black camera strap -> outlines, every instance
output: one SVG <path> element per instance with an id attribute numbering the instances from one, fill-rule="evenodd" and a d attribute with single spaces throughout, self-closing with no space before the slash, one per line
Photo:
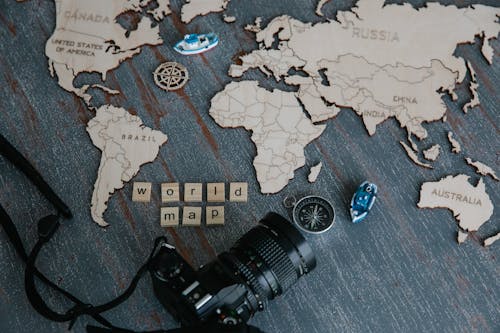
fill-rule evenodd
<path id="1" fill-rule="evenodd" d="M 42 243 L 38 242 L 36 246 L 28 256 L 20 238 L 18 232 L 9 216 L 0 204 L 0 223 L 5 231 L 10 241 L 18 254 L 26 264 L 25 277 L 25 283 L 26 293 L 31 304 L 40 314 L 49 319 L 59 321 L 67 321 L 60 318 L 56 318 L 58 314 L 54 312 L 42 301 L 37 301 L 41 298 L 36 288 L 26 287 L 29 285 L 34 285 L 35 276 L 43 283 L 55 291 L 59 293 L 72 302 L 77 306 L 84 306 L 85 304 L 72 294 L 61 288 L 51 281 L 35 267 L 34 262 L 36 258 L 33 251 L 38 247 L 37 253 L 41 249 Z M 108 321 L 99 315 L 97 314 L 92 317 L 97 321 L 104 325 L 111 325 Z M 43 219 L 39 221 L 39 226 L 52 224 L 53 223 Z"/>
<path id="2" fill-rule="evenodd" d="M 221 333 L 225 332 L 244 333 L 260 333 L 260 329 L 244 324 L 231 327 L 215 324 L 196 327 L 185 327 L 176 329 L 148 331 L 141 332 L 128 330 L 114 326 L 100 314 L 120 305 L 128 299 L 136 288 L 140 280 L 149 269 L 153 258 L 159 246 L 167 241 L 166 237 L 158 237 L 150 254 L 145 263 L 141 266 L 125 291 L 114 299 L 106 303 L 96 306 L 84 302 L 69 292 L 58 286 L 37 269 L 36 264 L 37 258 L 44 246 L 49 242 L 60 226 L 60 220 L 73 218 L 69 208 L 57 195 L 25 157 L 19 152 L 0 134 L 0 153 L 26 175 L 38 189 L 57 210 L 57 214 L 46 216 L 39 220 L 37 226 L 38 240 L 28 255 L 18 231 L 6 210 L 0 205 L 0 224 L 18 254 L 25 263 L 25 289 L 28 300 L 36 311 L 47 319 L 58 322 L 70 322 L 69 328 L 70 330 L 79 317 L 85 315 L 89 316 L 104 327 L 99 327 L 91 325 L 87 326 L 87 333 Z M 72 307 L 64 313 L 57 312 L 50 308 L 40 294 L 36 286 L 35 278 L 73 303 Z"/>
<path id="3" fill-rule="evenodd" d="M 157 238 L 153 249 L 148 259 L 140 268 L 125 291 L 120 295 L 111 301 L 97 306 L 90 305 L 82 301 L 72 294 L 58 286 L 36 268 L 36 260 L 43 247 L 52 237 L 58 229 L 62 218 L 70 219 L 72 214 L 69 208 L 57 195 L 48 184 L 24 156 L 13 147 L 7 139 L 0 134 L 0 155 L 2 155 L 24 173 L 44 196 L 57 210 L 57 215 L 50 215 L 38 220 L 38 240 L 29 255 L 23 244 L 19 233 L 12 220 L 4 208 L 0 204 L 0 224 L 17 253 L 26 264 L 25 273 L 25 289 L 28 299 L 35 310 L 47 319 L 58 322 L 70 322 L 70 328 L 81 315 L 89 315 L 100 324 L 115 331 L 132 332 L 120 329 L 114 326 L 100 314 L 119 305 L 129 298 L 135 290 L 140 279 L 148 270 L 152 258 L 161 242 L 166 242 L 166 237 Z M 75 305 L 63 314 L 53 310 L 46 304 L 35 285 L 35 278 L 63 296 Z"/>
<path id="4" fill-rule="evenodd" d="M 47 319 L 58 322 L 70 322 L 70 328 L 79 317 L 87 314 L 102 325 L 109 328 L 114 332 L 124 331 L 129 332 L 116 327 L 99 314 L 117 306 L 130 297 L 137 286 L 140 279 L 147 271 L 151 260 L 159 245 L 167 239 L 160 237 L 156 240 L 154 248 L 145 264 L 143 264 L 135 276 L 127 289 L 119 296 L 110 302 L 97 306 L 93 306 L 82 301 L 67 291 L 61 288 L 51 281 L 35 267 L 36 259 L 44 244 L 46 244 L 59 227 L 59 217 L 56 215 L 50 215 L 41 219 L 38 223 L 38 236 L 40 237 L 28 256 L 17 230 L 11 219 L 2 206 L 0 204 L 0 222 L 8 237 L 18 254 L 26 264 L 25 275 L 25 289 L 28 299 L 35 310 Z M 56 291 L 74 303 L 74 306 L 64 313 L 59 313 L 51 309 L 45 302 L 38 291 L 35 285 L 35 277 L 39 279 L 44 284 Z"/>
<path id="5" fill-rule="evenodd" d="M 87 333 L 221 333 L 225 332 L 240 333 L 263 333 L 259 329 L 248 325 L 244 325 L 229 327 L 215 324 L 211 327 L 206 325 L 197 327 L 193 326 L 167 330 L 144 331 L 142 332 L 129 330 L 117 327 L 113 325 L 100 314 L 119 305 L 131 296 L 141 278 L 148 269 L 156 250 L 161 243 L 166 241 L 165 237 L 157 238 L 153 249 L 145 264 L 143 264 L 126 290 L 120 296 L 109 302 L 99 306 L 93 306 L 82 301 L 72 294 L 61 288 L 51 281 L 35 267 L 36 259 L 44 244 L 48 242 L 59 226 L 58 216 L 52 215 L 41 219 L 38 224 L 39 239 L 28 256 L 26 252 L 16 227 L 7 213 L 0 204 L 0 223 L 18 254 L 26 264 L 25 277 L 25 288 L 28 299 L 35 310 L 47 319 L 58 322 L 70 322 L 70 328 L 80 316 L 87 315 L 91 317 L 104 327 L 100 327 L 92 325 L 87 325 Z M 35 277 L 46 285 L 59 293 L 75 304 L 65 313 L 59 313 L 54 311 L 44 302 L 35 285 Z"/>

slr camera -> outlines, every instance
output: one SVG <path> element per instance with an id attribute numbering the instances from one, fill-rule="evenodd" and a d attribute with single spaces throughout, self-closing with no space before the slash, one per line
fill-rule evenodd
<path id="1" fill-rule="evenodd" d="M 218 327 L 247 327 L 246 322 L 258 311 L 264 311 L 267 302 L 284 293 L 302 276 L 312 271 L 316 265 L 316 260 L 311 248 L 298 230 L 286 219 L 275 213 L 269 213 L 252 229 L 239 239 L 229 251 L 221 253 L 215 260 L 195 270 L 187 263 L 174 247 L 164 243 L 154 258 L 150 267 L 155 294 L 163 306 L 180 322 L 182 327 L 203 327 L 214 324 Z M 213 332 L 227 331 L 220 329 Z"/>
<path id="2" fill-rule="evenodd" d="M 26 296 L 35 310 L 47 319 L 57 322 L 70 322 L 69 331 L 80 316 L 89 316 L 102 326 L 87 325 L 87 333 L 133 333 L 133 331 L 115 326 L 101 315 L 126 301 L 132 294 L 142 276 L 149 270 L 152 276 L 154 291 L 159 300 L 181 324 L 181 328 L 170 330 L 156 330 L 149 333 L 219 333 L 223 332 L 254 333 L 262 332 L 254 327 L 245 324 L 258 311 L 264 310 L 267 302 L 284 293 L 302 276 L 315 268 L 316 260 L 312 250 L 298 230 L 293 227 L 286 219 L 275 213 L 270 213 L 255 227 L 238 240 L 230 250 L 219 255 L 215 260 L 196 271 L 178 254 L 174 247 L 168 244 L 163 236 L 156 239 L 154 248 L 146 261 L 140 268 L 125 291 L 115 298 L 105 303 L 93 305 L 81 300 L 46 277 L 36 266 L 37 258 L 44 245 L 48 243 L 61 225 L 60 220 L 72 218 L 71 210 L 57 195 L 25 157 L 0 134 L 0 155 L 5 157 L 27 176 L 56 210 L 57 214 L 48 215 L 38 221 L 38 240 L 34 247 L 28 252 L 24 246 L 16 226 L 6 211 L 0 206 L 0 231 L 4 232 L 20 257 L 26 264 L 24 277 Z M 72 304 L 67 311 L 54 310 L 44 300 L 36 287 L 36 279 Z"/>

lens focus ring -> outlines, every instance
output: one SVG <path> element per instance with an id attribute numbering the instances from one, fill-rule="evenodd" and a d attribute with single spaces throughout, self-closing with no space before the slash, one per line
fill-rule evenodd
<path id="1" fill-rule="evenodd" d="M 248 293 L 245 302 L 253 303 L 252 309 L 262 310 L 266 302 L 280 295 L 290 288 L 302 276 L 310 272 L 316 265 L 316 259 L 305 239 L 297 229 L 286 219 L 275 213 L 269 213 L 261 220 L 259 225 L 250 230 L 238 240 L 230 250 L 218 256 L 223 265 L 246 285 Z M 254 305 L 256 299 L 258 304 Z"/>
<path id="2" fill-rule="evenodd" d="M 273 291 L 274 295 L 272 296 L 277 296 L 286 290 L 294 284 L 298 278 L 293 264 L 286 253 L 282 248 L 279 243 L 262 228 L 255 228 L 255 232 L 259 234 L 258 237 L 254 237 L 252 247 L 264 262 L 275 275 L 278 283 L 278 289 Z"/>
<path id="3" fill-rule="evenodd" d="M 247 284 L 252 288 L 255 295 L 249 292 L 248 297 L 253 298 L 250 301 L 254 299 L 256 303 L 260 304 L 264 300 L 266 295 L 264 291 L 257 280 L 255 274 L 250 271 L 245 265 L 238 261 L 233 261 L 238 271 L 244 279 Z"/>

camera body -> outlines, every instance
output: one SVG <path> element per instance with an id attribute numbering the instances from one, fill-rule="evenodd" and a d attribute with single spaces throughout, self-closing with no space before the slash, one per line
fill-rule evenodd
<path id="1" fill-rule="evenodd" d="M 229 251 L 219 254 L 215 260 L 203 266 L 197 271 L 193 269 L 171 244 L 163 244 L 151 263 L 150 269 L 155 294 L 161 303 L 183 326 L 198 326 L 208 322 L 231 326 L 244 324 L 258 311 L 264 310 L 267 301 L 279 296 L 294 284 L 300 277 L 314 269 L 316 261 L 311 249 L 299 231 L 286 219 L 275 213 L 269 213 L 259 224 L 241 237 Z"/>
<path id="2" fill-rule="evenodd" d="M 247 297 L 247 288 L 217 260 L 201 267 L 199 271 L 195 271 L 174 248 L 165 243 L 160 249 L 155 259 L 155 268 L 152 272 L 153 287 L 156 295 L 161 304 L 184 326 L 200 325 L 205 322 L 216 322 L 224 324 L 233 325 L 240 323 L 246 323 L 254 311 Z"/>

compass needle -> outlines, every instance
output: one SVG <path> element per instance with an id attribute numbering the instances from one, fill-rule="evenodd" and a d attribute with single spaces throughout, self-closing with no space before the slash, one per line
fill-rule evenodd
<path id="1" fill-rule="evenodd" d="M 293 219 L 299 228 L 307 232 L 314 233 L 322 233 L 329 229 L 334 224 L 335 213 L 332 205 L 324 198 L 316 196 L 306 196 L 298 201 L 293 207 Z"/>

